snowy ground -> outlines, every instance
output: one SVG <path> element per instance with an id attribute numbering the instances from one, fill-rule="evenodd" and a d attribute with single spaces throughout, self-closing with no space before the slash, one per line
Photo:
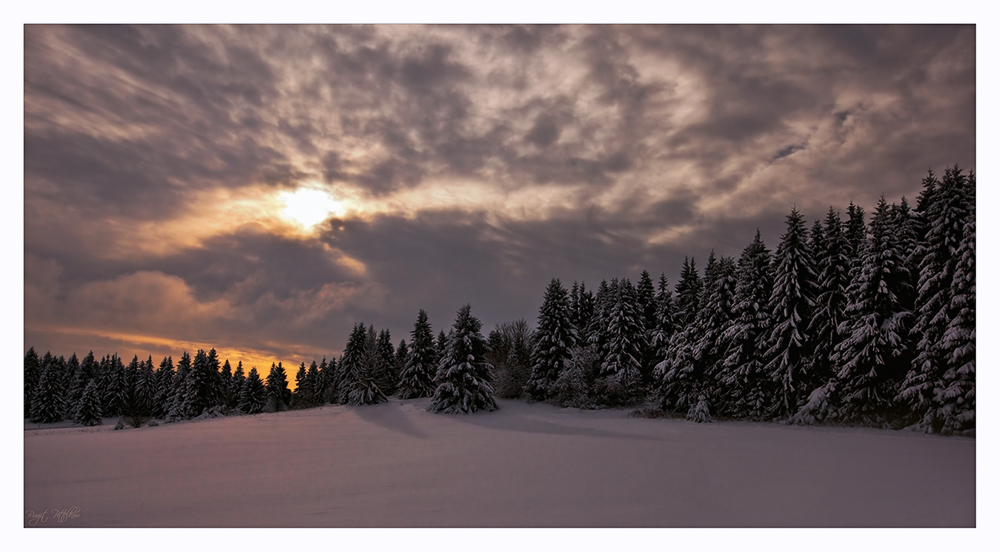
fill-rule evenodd
<path id="1" fill-rule="evenodd" d="M 975 526 L 975 440 L 865 429 L 807 428 L 748 423 L 696 424 L 682 420 L 626 418 L 624 411 L 586 411 L 500 400 L 500 411 L 467 416 L 426 413 L 427 398 L 365 407 L 329 406 L 310 410 L 196 421 L 112 432 L 112 425 L 89 428 L 27 429 L 24 435 L 24 509 L 48 515 L 33 526 L 120 527 L 565 527 L 856 527 Z"/>

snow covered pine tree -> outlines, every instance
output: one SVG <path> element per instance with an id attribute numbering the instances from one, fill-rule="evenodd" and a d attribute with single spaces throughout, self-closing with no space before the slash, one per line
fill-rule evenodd
<path id="1" fill-rule="evenodd" d="M 451 334 L 447 340 L 444 354 L 440 360 L 435 380 L 437 385 L 430 408 L 432 412 L 469 414 L 479 411 L 493 411 L 498 408 L 494 396 L 489 365 L 485 359 L 487 343 L 481 332 L 481 322 L 471 314 L 471 307 L 467 304 L 459 310 Z"/>

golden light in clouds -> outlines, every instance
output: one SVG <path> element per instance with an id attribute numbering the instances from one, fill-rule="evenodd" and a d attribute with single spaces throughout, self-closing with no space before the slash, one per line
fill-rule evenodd
<path id="1" fill-rule="evenodd" d="M 344 209 L 342 202 L 336 200 L 323 190 L 312 188 L 300 188 L 294 191 L 281 192 L 280 196 L 284 206 L 281 212 L 281 216 L 309 229 L 325 220 L 331 215 L 341 216 Z"/>

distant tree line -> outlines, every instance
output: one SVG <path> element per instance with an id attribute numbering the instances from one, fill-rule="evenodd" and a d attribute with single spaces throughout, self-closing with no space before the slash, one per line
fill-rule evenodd
<path id="1" fill-rule="evenodd" d="M 297 367 L 295 391 L 289 390 L 287 375 L 281 362 L 273 364 L 265 380 L 254 367 L 246 375 L 241 361 L 234 371 L 228 359 L 220 365 L 216 350 L 199 350 L 193 358 L 185 351 L 175 366 L 172 357 L 164 357 L 155 370 L 151 356 L 142 362 L 136 355 L 127 366 L 116 354 L 103 356 L 99 362 L 91 351 L 81 362 L 74 353 L 68 360 L 48 353 L 41 357 L 30 347 L 24 358 L 24 416 L 35 423 L 53 423 L 68 419 L 85 426 L 100 425 L 104 417 L 117 417 L 136 428 L 153 418 L 169 422 L 192 418 L 280 411 L 332 404 L 365 405 L 387 401 L 387 395 L 397 394 L 402 398 L 433 397 L 432 408 L 440 412 L 471 412 L 496 409 L 491 368 L 485 358 L 489 346 L 480 332 L 481 324 L 467 305 L 462 308 L 451 331 L 434 339 L 425 311 L 420 310 L 409 348 L 404 340 L 394 348 L 388 329 L 376 332 L 374 327 L 359 323 L 354 326 L 341 357 Z"/>
<path id="2" fill-rule="evenodd" d="M 702 421 L 716 418 L 907 427 L 940 433 L 975 433 L 975 174 L 955 167 L 939 178 L 930 170 L 912 211 L 905 198 L 890 205 L 882 197 L 866 225 L 864 208 L 849 203 L 845 221 L 834 207 L 808 230 L 802 215 L 793 207 L 776 252 L 767 248 L 758 232 L 738 259 L 710 254 L 701 275 L 693 258 L 685 258 L 679 280 L 672 290 L 663 274 L 656 285 L 646 270 L 634 286 L 628 278 L 601 282 L 595 293 L 576 281 L 569 290 L 554 278 L 545 291 L 534 331 L 522 320 L 500 324 L 485 338 L 468 304 L 460 309 L 451 328 L 435 337 L 425 312 L 420 310 L 409 338 L 394 347 L 388 330 L 356 323 L 340 358 L 299 365 L 292 393 L 282 364 L 273 365 L 264 382 L 254 367 L 245 376 L 240 362 L 234 373 L 227 359 L 220 368 L 215 350 L 182 356 L 176 367 L 168 356 L 154 369 L 151 358 L 124 366 L 118 355 L 65 359 L 29 350 L 25 357 L 25 417 L 40 423 L 70 419 L 85 425 L 100 423 L 101 417 L 119 416 L 136 426 L 153 417 L 167 421 L 240 412 L 248 414 L 333 404 L 376 404 L 395 394 L 402 399 L 431 397 L 431 411 L 453 413 L 496 410 L 495 398 L 527 398 L 580 409 L 640 405 Z"/>

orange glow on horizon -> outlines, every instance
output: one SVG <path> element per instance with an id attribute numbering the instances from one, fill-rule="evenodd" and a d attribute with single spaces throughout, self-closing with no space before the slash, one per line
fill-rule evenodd
<path id="1" fill-rule="evenodd" d="M 238 364 L 242 362 L 245 376 L 255 367 L 261 378 L 266 378 L 272 365 L 282 364 L 291 390 L 295 390 L 295 374 L 301 362 L 305 362 L 307 369 L 312 359 L 306 360 L 304 355 L 297 361 L 279 358 L 268 351 L 244 348 L 219 347 L 208 343 L 173 339 L 164 337 L 91 329 L 48 326 L 33 329 L 86 337 L 99 337 L 135 346 L 135 351 L 94 351 L 96 357 L 111 353 L 118 354 L 126 365 L 133 355 L 138 355 L 141 361 L 147 356 L 153 356 L 154 368 L 158 368 L 163 357 L 171 356 L 175 367 L 183 352 L 187 352 L 193 357 L 198 350 L 209 350 L 215 348 L 221 366 L 228 360 L 234 373 Z M 315 360 L 318 364 L 324 356 L 328 358 L 332 353 L 315 356 Z M 87 351 L 71 351 L 80 358 L 85 355 Z M 62 351 L 58 354 L 68 354 Z"/>

